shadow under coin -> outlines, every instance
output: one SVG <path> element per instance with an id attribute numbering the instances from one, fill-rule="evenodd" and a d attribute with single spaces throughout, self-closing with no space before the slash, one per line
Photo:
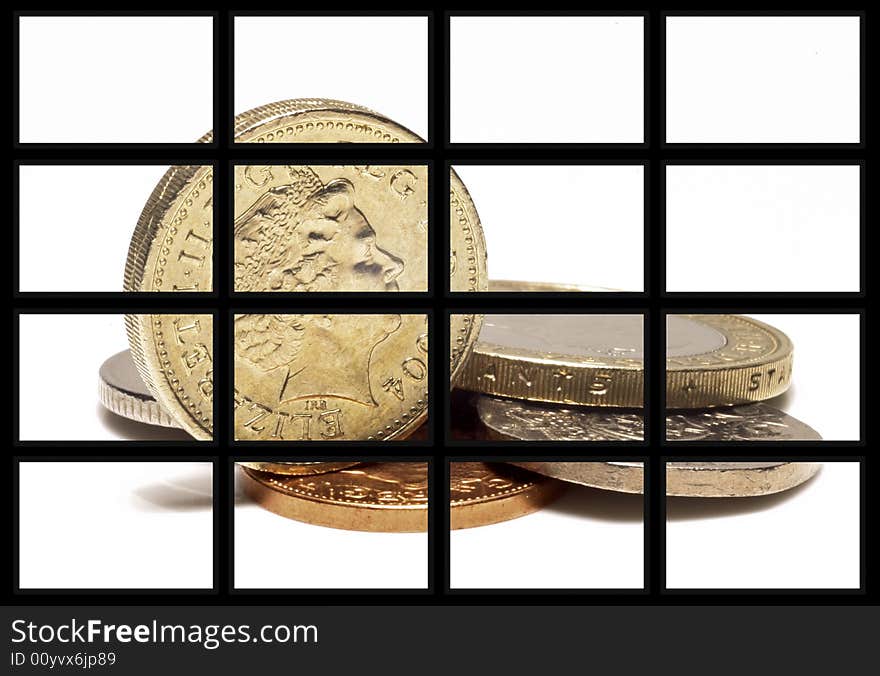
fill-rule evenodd
<path id="1" fill-rule="evenodd" d="M 546 508 L 567 515 L 611 522 L 643 522 L 643 505 L 644 499 L 642 495 L 612 491 L 571 484 L 560 498 Z"/>
<path id="2" fill-rule="evenodd" d="M 200 511 L 213 509 L 213 489 L 212 466 L 208 463 L 189 474 L 146 485 L 135 490 L 132 497 L 135 507 L 141 511 Z"/>
<path id="3" fill-rule="evenodd" d="M 124 439 L 138 441 L 195 441 L 185 430 L 148 424 L 129 419 L 118 415 L 98 404 L 97 406 L 99 419 L 105 428 Z"/>
<path id="4" fill-rule="evenodd" d="M 794 498 L 816 480 L 822 471 L 821 467 L 818 472 L 808 480 L 793 488 L 781 492 L 763 496 L 718 498 L 712 497 L 694 497 L 670 496 L 666 498 L 666 513 L 667 521 L 681 521 L 741 515 L 767 510 Z"/>

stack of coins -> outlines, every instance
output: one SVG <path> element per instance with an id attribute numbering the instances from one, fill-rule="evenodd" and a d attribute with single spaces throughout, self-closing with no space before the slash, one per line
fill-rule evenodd
<path id="1" fill-rule="evenodd" d="M 268 510 L 285 517 L 317 525 L 342 529 L 377 532 L 419 532 L 428 530 L 428 465 L 423 462 L 375 462 L 353 463 L 325 462 L 240 462 L 242 489 L 256 502 Z M 523 516 L 543 507 L 562 493 L 566 483 L 509 465 L 477 462 L 456 462 L 449 465 L 449 523 L 452 530 L 493 524 Z"/>
<path id="2" fill-rule="evenodd" d="M 480 422 L 470 430 L 474 438 L 533 441 L 639 441 L 644 439 L 643 401 L 644 373 L 642 315 L 517 315 L 485 315 L 480 335 L 457 385 L 477 395 L 469 400 Z M 778 329 L 744 316 L 718 314 L 714 315 L 674 315 L 668 316 L 666 374 L 666 440 L 675 441 L 819 440 L 817 431 L 763 401 L 783 393 L 791 384 L 793 346 L 788 337 Z"/>
<path id="3" fill-rule="evenodd" d="M 415 314 L 236 314 L 231 337 L 234 356 L 233 438 L 247 441 L 382 441 L 424 437 L 429 395 L 427 316 Z M 234 289 L 238 292 L 423 291 L 428 289 L 428 167 L 325 165 L 235 166 L 233 186 Z M 453 398 L 453 426 L 472 438 L 560 441 L 643 440 L 644 363 L 641 316 L 456 314 L 450 317 L 450 383 L 475 398 Z M 782 332 L 751 319 L 730 315 L 690 315 L 669 317 L 667 359 L 668 440 L 815 439 L 816 432 L 763 402 L 785 390 L 791 382 L 792 344 Z M 100 370 L 100 400 L 111 412 L 149 424 L 181 428 L 198 440 L 213 440 L 213 316 L 209 314 L 138 314 L 125 317 L 130 350 L 110 357 Z M 418 531 L 426 529 L 428 504 L 427 464 L 411 462 L 240 462 L 244 491 L 270 511 L 319 525 L 369 531 Z M 125 291 L 211 291 L 213 282 L 213 167 L 177 166 L 168 170 L 149 198 L 133 234 L 125 267 Z M 637 485 L 638 468 L 625 463 L 528 463 L 523 466 L 463 462 L 450 464 L 450 527 L 463 528 L 498 522 L 534 511 L 555 498 L 567 482 L 626 491 Z M 233 125 L 236 142 L 417 143 L 424 140 L 388 118 L 356 105 L 321 98 L 277 102 L 240 114 Z M 450 171 L 450 290 L 455 291 L 585 291 L 606 289 L 488 280 L 486 243 L 474 203 L 458 175 Z M 670 481 L 670 495 L 752 495 L 744 486 L 766 493 L 805 479 L 809 472 L 790 463 L 758 463 L 740 472 L 707 463 L 684 463 Z"/>

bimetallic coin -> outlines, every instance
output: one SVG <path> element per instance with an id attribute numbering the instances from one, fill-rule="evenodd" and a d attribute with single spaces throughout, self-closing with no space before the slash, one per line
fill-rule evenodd
<path id="1" fill-rule="evenodd" d="M 528 400 L 606 406 L 641 406 L 643 398 L 642 315 L 530 315 L 485 315 L 478 342 L 463 370 L 458 384 L 461 388 L 482 393 Z"/>
<path id="2" fill-rule="evenodd" d="M 346 166 L 300 165 L 270 166 L 240 165 L 234 168 L 235 212 L 234 231 L 235 255 L 235 291 L 262 291 L 305 292 L 314 291 L 427 291 L 428 177 L 426 165 L 384 166 Z"/>
<path id="3" fill-rule="evenodd" d="M 490 438 L 504 440 L 544 441 L 642 441 L 644 437 L 643 410 L 581 407 L 570 407 L 498 398 L 483 395 L 477 398 L 476 406 L 481 423 L 486 426 Z M 667 415 L 666 440 L 671 441 L 799 441 L 822 439 L 820 435 L 807 425 L 779 410 L 764 403 L 679 412 Z"/>
<path id="4" fill-rule="evenodd" d="M 340 470 L 355 466 L 360 463 L 347 461 L 343 462 L 266 462 L 259 461 L 255 462 L 242 462 L 236 463 L 241 466 L 264 473 L 271 473 L 285 475 L 293 475 L 297 476 L 323 474 Z"/>
<path id="5" fill-rule="evenodd" d="M 759 321 L 738 315 L 706 314 L 702 315 L 668 315 L 667 320 L 667 387 L 666 404 L 668 408 L 695 408 L 753 402 L 772 398 L 786 391 L 791 383 L 793 348 L 791 341 L 783 332 Z"/>
<path id="6" fill-rule="evenodd" d="M 753 497 L 781 492 L 792 488 L 806 481 L 817 473 L 821 465 L 817 463 L 785 462 L 666 462 L 665 467 L 667 496 L 700 497 Z M 598 488 L 630 493 L 642 493 L 644 484 L 644 467 L 642 463 L 618 461 L 614 462 L 516 462 L 512 464 L 553 478 Z"/>
<path id="7" fill-rule="evenodd" d="M 463 389 L 526 400 L 596 406 L 641 407 L 643 402 L 642 315 L 547 315 L 488 315 L 459 384 Z M 747 317 L 731 315 L 671 315 L 667 327 L 667 407 L 672 408 L 701 408 L 759 401 L 776 396 L 791 384 L 792 343 L 782 332 Z"/>
<path id="8" fill-rule="evenodd" d="M 491 464 L 479 462 L 453 462 L 449 464 L 450 478 L 450 528 L 461 529 L 497 523 L 529 514 L 545 506 L 557 498 L 565 488 L 563 483 L 518 470 L 498 463 Z"/>
<path id="9" fill-rule="evenodd" d="M 161 408 L 171 416 L 177 424 L 198 440 L 211 440 L 213 433 L 213 315 L 173 315 L 169 314 L 131 315 L 125 317 L 131 355 L 143 381 Z"/>
<path id="10" fill-rule="evenodd" d="M 427 416 L 428 384 L 428 332 L 426 315 L 369 314 L 299 315 L 244 314 L 235 316 L 233 337 L 235 359 L 234 422 L 235 438 L 239 440 L 296 440 L 319 441 L 380 440 L 404 438 L 418 428 Z"/>
<path id="11" fill-rule="evenodd" d="M 125 350 L 108 358 L 99 369 L 99 398 L 102 405 L 115 414 L 142 423 L 175 428 L 179 427 L 177 423 L 155 400 L 138 373 L 129 350 Z"/>
<path id="12" fill-rule="evenodd" d="M 365 463 L 353 468 L 313 476 L 297 476 L 266 473 L 243 467 L 241 475 L 243 489 L 253 500 L 268 510 L 285 517 L 317 525 L 350 530 L 380 532 L 419 532 L 427 530 L 428 485 L 427 464 L 420 462 Z"/>

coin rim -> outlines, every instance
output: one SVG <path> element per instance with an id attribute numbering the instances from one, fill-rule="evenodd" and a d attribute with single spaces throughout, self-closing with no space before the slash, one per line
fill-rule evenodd
<path id="1" fill-rule="evenodd" d="M 426 532 L 428 523 L 428 503 L 417 505 L 373 505 L 336 502 L 284 491 L 270 484 L 272 475 L 240 466 L 243 491 L 260 506 L 280 516 L 315 525 L 347 530 L 374 532 Z M 424 463 L 427 477 L 427 463 Z"/>
<path id="2" fill-rule="evenodd" d="M 123 287 L 125 291 L 142 291 L 149 261 L 156 256 L 155 236 L 182 189 L 205 165 L 171 166 L 153 190 L 139 217 L 131 239 L 125 267 Z M 316 98 L 312 99 L 288 99 L 263 105 L 237 115 L 232 123 L 236 142 L 247 135 L 247 142 L 258 142 L 263 129 L 283 116 L 290 117 L 326 112 L 359 113 L 396 129 L 400 135 L 411 137 L 413 143 L 425 143 L 423 139 L 401 125 L 365 107 L 331 99 Z M 133 359 L 142 379 L 159 404 L 177 421 L 178 425 L 200 440 L 213 440 L 213 417 L 210 431 L 206 431 L 173 396 L 168 396 L 170 388 L 154 375 L 161 372 L 148 337 L 151 333 L 150 323 L 143 320 L 154 315 L 127 314 L 125 318 L 126 330 Z M 402 439 L 417 428 L 419 424 L 401 427 L 376 441 Z M 427 397 L 426 404 L 418 416 L 412 419 L 421 424 L 428 415 Z M 213 141 L 213 130 L 198 138 L 197 143 L 209 143 Z M 478 332 L 473 332 L 473 340 L 464 351 L 461 362 L 465 362 Z M 485 244 L 481 227 L 477 216 L 477 231 L 485 255 Z M 474 326 L 481 327 L 481 315 L 472 315 Z M 459 180 L 462 189 L 467 195 L 467 190 Z"/>
<path id="3" fill-rule="evenodd" d="M 722 468 L 696 467 L 684 467 L 664 464 L 666 495 L 672 497 L 730 498 L 758 497 L 783 492 L 794 488 L 812 478 L 821 468 L 821 463 L 780 461 L 777 465 L 770 467 L 728 467 Z M 549 466 L 570 463 L 516 462 L 508 463 L 562 481 L 567 481 L 600 489 L 627 493 L 642 494 L 644 482 L 644 464 L 629 464 L 604 461 L 585 462 L 580 464 L 605 466 L 587 474 L 576 481 L 564 478 L 564 472 Z M 718 482 L 722 477 L 734 476 L 740 485 L 752 487 L 752 491 L 732 493 Z"/>
<path id="4" fill-rule="evenodd" d="M 451 484 L 449 505 L 450 529 L 457 530 L 477 527 L 509 521 L 535 512 L 551 503 L 561 496 L 567 487 L 565 483 L 536 473 L 528 484 L 513 491 L 505 491 L 500 494 L 470 499 L 453 499 Z M 451 465 L 456 463 L 450 463 L 450 483 L 452 469 Z"/>
<path id="5" fill-rule="evenodd" d="M 177 421 L 164 410 L 154 398 L 147 398 L 116 387 L 99 377 L 99 402 L 108 410 L 116 415 L 142 423 L 177 429 L 181 429 Z"/>
<path id="6" fill-rule="evenodd" d="M 599 361 L 595 358 L 555 354 L 502 346 L 492 343 L 481 343 L 478 339 L 458 381 L 458 387 L 483 394 L 515 399 L 590 406 L 640 408 L 644 403 L 644 361 L 625 358 L 607 358 Z M 725 362 L 703 367 L 667 367 L 666 408 L 707 408 L 763 401 L 779 395 L 790 387 L 793 358 L 793 343 L 782 331 L 750 317 L 719 313 L 679 315 L 705 324 L 722 332 L 730 340 L 729 321 L 733 318 L 752 329 L 760 328 L 772 343 L 765 353 L 736 362 Z M 767 372 L 773 369 L 790 374 L 783 383 L 771 381 L 752 390 L 750 379 L 757 367 Z M 601 373 L 605 394 L 594 394 L 591 387 Z M 562 393 L 556 379 L 563 370 L 570 382 Z M 527 385 L 520 378 L 524 367 L 530 369 Z M 491 370 L 493 379 L 483 377 Z M 707 356 L 715 351 L 701 353 Z"/>

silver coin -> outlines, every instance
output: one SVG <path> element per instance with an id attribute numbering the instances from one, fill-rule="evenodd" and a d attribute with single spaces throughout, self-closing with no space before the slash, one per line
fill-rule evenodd
<path id="1" fill-rule="evenodd" d="M 477 399 L 476 407 L 481 421 L 489 431 L 490 436 L 501 439 L 532 441 L 642 441 L 644 437 L 643 411 L 636 409 L 619 409 L 561 406 L 480 395 Z M 822 439 L 814 429 L 781 411 L 764 403 L 700 410 L 680 411 L 667 415 L 666 440 L 671 441 L 800 441 Z"/>
<path id="2" fill-rule="evenodd" d="M 104 407 L 118 415 L 138 422 L 165 427 L 179 428 L 177 421 L 161 407 L 149 391 L 137 370 L 129 350 L 125 350 L 108 358 L 99 368 L 99 400 Z"/>
<path id="3" fill-rule="evenodd" d="M 822 465 L 816 463 L 788 462 L 677 462 L 665 462 L 665 483 L 667 496 L 698 497 L 753 497 L 785 491 L 803 483 L 815 475 Z M 510 463 L 537 473 L 564 481 L 602 489 L 628 493 L 642 493 L 644 489 L 644 463 L 627 461 L 604 461 L 542 462 L 516 462 Z"/>

